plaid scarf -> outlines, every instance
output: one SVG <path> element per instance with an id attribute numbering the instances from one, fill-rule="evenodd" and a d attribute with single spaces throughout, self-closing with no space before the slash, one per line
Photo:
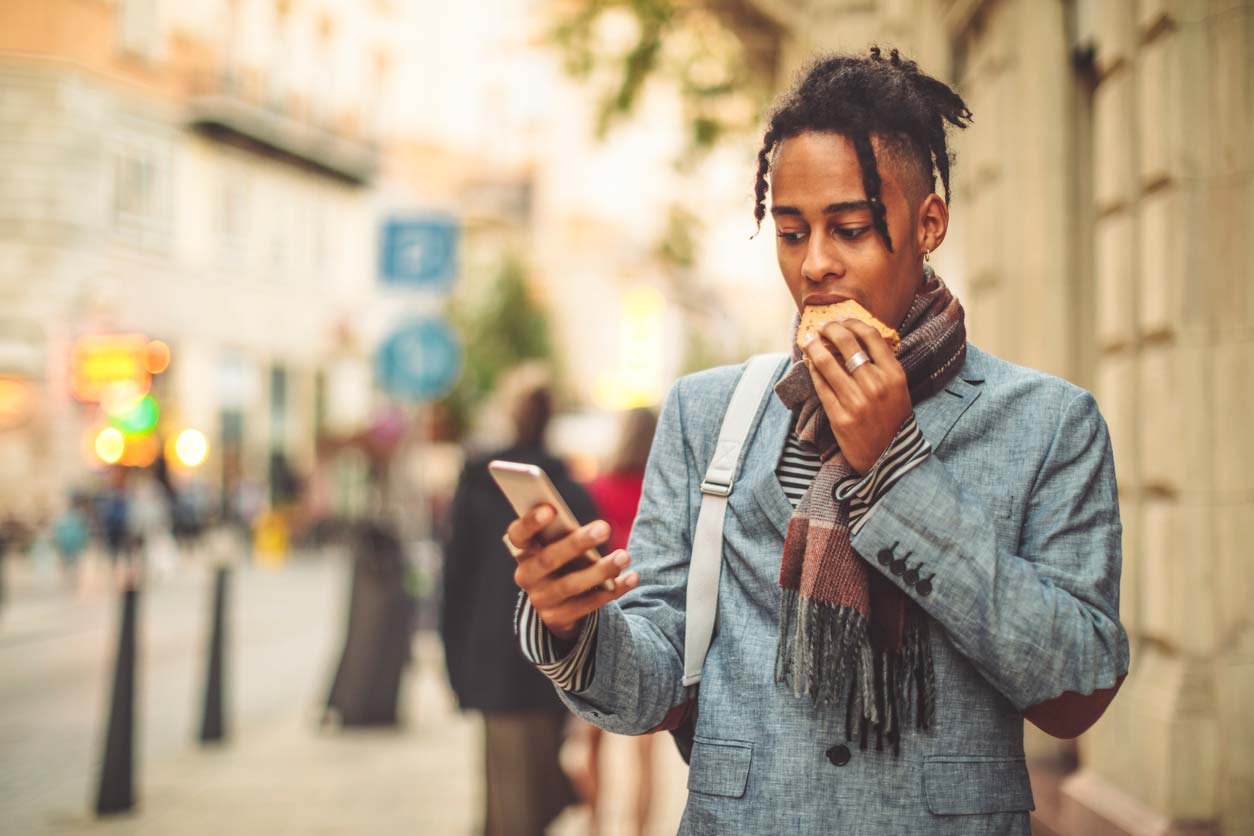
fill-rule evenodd
<path id="1" fill-rule="evenodd" d="M 875 729 L 878 749 L 886 737 L 899 752 L 900 725 L 913 715 L 919 728 L 931 727 L 935 714 L 934 677 L 928 639 L 927 618 L 921 609 L 877 570 L 867 566 L 850 544 L 848 501 L 836 501 L 833 494 L 842 481 L 856 474 L 843 457 L 794 338 L 793 366 L 775 388 L 776 394 L 793 413 L 793 428 L 802 448 L 818 454 L 823 464 L 793 513 L 785 542 L 780 578 L 782 597 L 775 679 L 790 686 L 797 697 L 806 692 L 817 704 L 830 703 L 847 693 L 846 736 L 852 741 L 856 732 L 865 750 L 869 728 Z M 914 405 L 940 391 L 962 366 L 967 348 L 963 307 L 931 269 L 925 265 L 923 281 L 898 331 L 902 338 L 898 358 L 904 369 Z"/>

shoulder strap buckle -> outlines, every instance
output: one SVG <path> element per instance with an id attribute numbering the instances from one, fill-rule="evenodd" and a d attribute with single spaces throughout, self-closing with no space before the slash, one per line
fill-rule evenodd
<path id="1" fill-rule="evenodd" d="M 728 497 L 732 493 L 733 482 L 722 483 L 714 482 L 707 479 L 702 481 L 700 485 L 701 494 L 719 497 Z"/>

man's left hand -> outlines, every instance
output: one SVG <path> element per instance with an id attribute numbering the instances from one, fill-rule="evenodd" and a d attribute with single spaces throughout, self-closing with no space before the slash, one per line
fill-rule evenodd
<path id="1" fill-rule="evenodd" d="M 813 338 L 803 349 L 810 361 L 810 374 L 843 455 L 853 469 L 863 476 L 873 467 L 912 411 L 906 376 L 892 349 L 876 329 L 858 320 L 849 318 L 824 324 L 819 331 L 825 339 Z M 845 361 L 859 351 L 865 352 L 871 359 L 850 373 L 846 370 Z"/>

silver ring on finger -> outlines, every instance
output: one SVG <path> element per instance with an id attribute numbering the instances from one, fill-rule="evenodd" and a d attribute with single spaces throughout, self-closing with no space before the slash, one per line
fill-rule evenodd
<path id="1" fill-rule="evenodd" d="M 502 537 L 502 541 L 507 549 L 508 549 L 512 557 L 516 559 L 524 553 L 525 549 L 516 547 L 509 538 L 508 531 Z"/>
<path id="2" fill-rule="evenodd" d="M 848 373 L 852 375 L 854 371 L 863 365 L 871 362 L 867 354 L 863 351 L 859 351 L 854 354 L 846 361 L 845 366 Z"/>

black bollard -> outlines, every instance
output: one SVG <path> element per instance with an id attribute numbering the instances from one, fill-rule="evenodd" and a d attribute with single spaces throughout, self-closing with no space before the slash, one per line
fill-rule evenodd
<path id="1" fill-rule="evenodd" d="M 229 567 L 220 565 L 216 571 L 213 602 L 213 619 L 209 647 L 209 655 L 207 667 L 203 716 L 200 733 L 200 743 L 220 742 L 226 739 L 224 717 L 224 666 L 223 661 L 225 637 L 225 613 Z"/>
<path id="2" fill-rule="evenodd" d="M 96 815 L 105 815 L 130 811 L 135 805 L 134 780 L 134 714 L 137 659 L 137 589 L 129 584 L 122 593 L 121 621 L 110 714 L 105 745 L 105 751 L 96 806 Z"/>

